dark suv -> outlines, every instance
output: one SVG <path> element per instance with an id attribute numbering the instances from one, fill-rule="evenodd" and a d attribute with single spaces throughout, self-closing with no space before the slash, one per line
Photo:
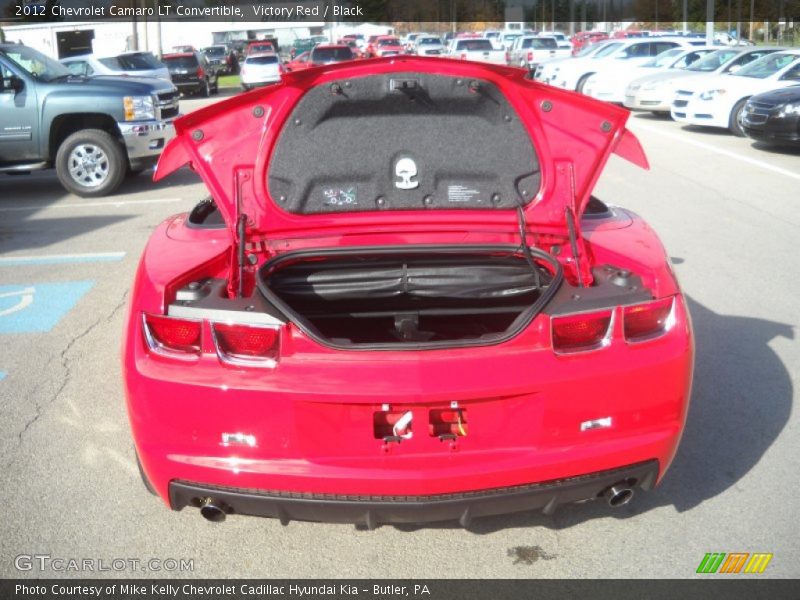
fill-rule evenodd
<path id="1" fill-rule="evenodd" d="M 218 70 L 211 65 L 206 57 L 198 51 L 183 53 L 167 54 L 162 57 L 162 61 L 168 68 L 173 84 L 184 94 L 199 94 L 206 97 L 218 91 Z"/>

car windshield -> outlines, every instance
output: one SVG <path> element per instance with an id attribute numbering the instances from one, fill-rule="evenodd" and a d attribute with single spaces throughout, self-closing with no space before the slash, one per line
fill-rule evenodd
<path id="1" fill-rule="evenodd" d="M 0 52 L 3 54 L 31 76 L 42 81 L 51 81 L 59 78 L 68 77 L 72 74 L 64 65 L 29 47 L 25 46 L 11 46 L 1 49 Z"/>
<path id="2" fill-rule="evenodd" d="M 642 65 L 644 67 L 650 67 L 655 68 L 666 67 L 672 64 L 675 58 L 686 51 L 681 48 L 675 48 L 664 51 Z"/>
<path id="3" fill-rule="evenodd" d="M 150 70 L 164 67 L 151 53 L 136 53 L 132 54 L 121 55 L 116 57 L 104 58 L 99 59 L 100 63 L 112 70 L 121 71 L 129 71 Z"/>
<path id="4" fill-rule="evenodd" d="M 711 72 L 715 71 L 735 57 L 739 55 L 739 51 L 733 50 L 719 50 L 710 53 L 691 65 L 687 70 L 692 71 L 707 72 Z"/>
<path id="5" fill-rule="evenodd" d="M 264 55 L 262 56 L 251 56 L 246 59 L 245 63 L 249 65 L 252 64 L 259 65 L 263 65 L 278 64 L 278 57 L 275 55 Z"/>
<path id="6" fill-rule="evenodd" d="M 425 37 L 427 38 L 422 38 L 418 40 L 418 44 L 422 45 L 427 44 L 436 44 L 440 45 L 442 43 L 441 42 L 440 38 L 434 37 Z"/>
<path id="7" fill-rule="evenodd" d="M 460 40 L 457 45 L 457 50 L 464 51 L 490 51 L 494 49 L 490 41 L 485 39 L 474 39 L 472 40 Z"/>
<path id="8" fill-rule="evenodd" d="M 796 61 L 800 60 L 800 55 L 780 52 L 762 57 L 743 67 L 731 75 L 746 77 L 764 79 L 776 73 Z"/>
<path id="9" fill-rule="evenodd" d="M 201 51 L 208 56 L 217 57 L 221 57 L 225 56 L 226 52 L 225 48 L 221 46 L 213 46 L 207 47 L 202 49 Z"/>
<path id="10" fill-rule="evenodd" d="M 312 53 L 311 58 L 312 62 L 332 62 L 348 60 L 354 58 L 350 48 L 346 46 L 341 47 L 331 47 L 315 48 Z"/>
<path id="11" fill-rule="evenodd" d="M 613 42 L 607 44 L 602 48 L 592 55 L 592 58 L 602 58 L 608 56 L 625 45 L 622 43 L 617 42 Z"/>
<path id="12" fill-rule="evenodd" d="M 180 68 L 187 69 L 197 67 L 198 64 L 196 58 L 192 55 L 185 56 L 165 56 L 162 61 L 170 68 Z"/>

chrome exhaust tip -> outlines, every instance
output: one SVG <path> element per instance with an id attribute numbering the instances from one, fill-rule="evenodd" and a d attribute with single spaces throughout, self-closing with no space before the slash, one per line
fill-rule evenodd
<path id="1" fill-rule="evenodd" d="M 627 482 L 621 482 L 610 487 L 602 494 L 605 497 L 609 507 L 615 508 L 625 505 L 631 501 L 634 495 L 634 490 L 628 486 Z"/>
<path id="2" fill-rule="evenodd" d="M 202 516 L 207 520 L 213 522 L 221 522 L 225 520 L 229 508 L 223 503 L 212 498 L 208 497 L 203 499 L 200 504 L 200 511 Z"/>

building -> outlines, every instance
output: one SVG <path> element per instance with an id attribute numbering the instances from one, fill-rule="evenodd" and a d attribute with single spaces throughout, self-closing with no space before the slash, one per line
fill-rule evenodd
<path id="1" fill-rule="evenodd" d="M 332 35 L 331 26 L 321 22 L 270 22 L 178 21 L 140 20 L 136 22 L 122 21 L 55 22 L 36 24 L 2 25 L 8 42 L 21 42 L 57 59 L 81 54 L 92 53 L 108 56 L 134 49 L 134 38 L 138 38 L 138 50 L 147 50 L 157 54 L 169 52 L 174 46 L 189 45 L 199 48 L 216 43 L 237 40 L 251 40 L 265 38 L 276 38 L 281 46 L 288 46 L 296 39 L 309 37 L 313 35 Z"/>

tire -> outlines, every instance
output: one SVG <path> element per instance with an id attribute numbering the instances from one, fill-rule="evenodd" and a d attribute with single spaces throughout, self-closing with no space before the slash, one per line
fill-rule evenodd
<path id="1" fill-rule="evenodd" d="M 578 82 L 576 86 L 576 91 L 582 94 L 584 93 L 583 91 L 586 84 L 588 80 L 594 73 L 590 73 L 581 77 Z"/>
<path id="2" fill-rule="evenodd" d="M 218 78 L 219 80 L 218 76 L 217 79 L 215 81 L 213 88 L 213 94 L 218 94 L 219 90 L 219 83 Z"/>
<path id="3" fill-rule="evenodd" d="M 136 452 L 136 461 L 139 473 L 144 486 L 149 493 L 157 497 L 157 493 L 147 478 L 144 472 L 139 458 Z"/>
<path id="4" fill-rule="evenodd" d="M 244 84 L 242 84 L 242 87 L 245 92 L 249 91 L 251 89 L 248 85 Z"/>
<path id="5" fill-rule="evenodd" d="M 736 103 L 731 113 L 729 121 L 729 131 L 734 135 L 738 137 L 745 137 L 746 135 L 742 127 L 741 122 L 742 115 L 747 99 L 745 98 Z"/>
<path id="6" fill-rule="evenodd" d="M 204 82 L 203 86 L 201 87 L 200 94 L 202 97 L 206 98 L 210 97 L 211 93 L 210 82 L 206 79 Z"/>
<path id="7" fill-rule="evenodd" d="M 128 171 L 128 160 L 124 149 L 118 140 L 104 130 L 85 129 L 68 136 L 60 145 L 57 152 L 55 163 L 57 175 L 63 187 L 70 192 L 82 197 L 100 197 L 113 193 L 123 181 Z"/>

